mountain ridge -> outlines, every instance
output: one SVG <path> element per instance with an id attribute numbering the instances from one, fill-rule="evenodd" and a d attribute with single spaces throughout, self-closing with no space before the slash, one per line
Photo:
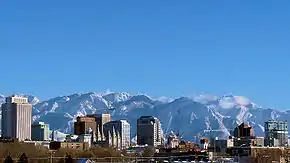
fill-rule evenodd
<path id="1" fill-rule="evenodd" d="M 25 95 L 33 105 L 33 121 L 41 121 L 50 124 L 51 128 L 62 132 L 69 133 L 73 133 L 73 123 L 76 117 L 88 114 L 99 113 L 106 113 L 109 105 L 115 108 L 111 111 L 112 119 L 127 119 L 131 124 L 132 137 L 136 134 L 136 122 L 138 117 L 144 115 L 153 115 L 160 119 L 164 132 L 168 133 L 172 131 L 180 131 L 185 139 L 192 140 L 194 135 L 206 136 L 205 129 L 216 129 L 221 130 L 213 135 L 226 138 L 230 135 L 232 129 L 240 123 L 245 122 L 253 126 L 257 135 L 262 136 L 263 130 L 264 122 L 268 120 L 286 120 L 290 118 L 290 111 L 280 111 L 276 109 L 264 108 L 254 103 L 247 98 L 242 96 L 227 95 L 223 96 L 218 96 L 206 94 L 190 97 L 181 97 L 173 99 L 164 97 L 160 98 L 153 98 L 145 94 L 131 94 L 127 92 L 111 92 L 107 91 L 106 93 L 89 92 L 83 93 L 76 93 L 65 96 L 59 96 L 43 101 L 32 95 Z M 2 96 L 0 96 L 0 103 L 4 101 Z"/>

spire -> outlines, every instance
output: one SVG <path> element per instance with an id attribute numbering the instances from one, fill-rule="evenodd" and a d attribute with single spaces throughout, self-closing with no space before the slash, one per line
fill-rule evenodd
<path id="1" fill-rule="evenodd" d="M 108 139 L 107 137 L 108 145 L 110 146 L 114 145 L 113 144 L 111 137 L 111 133 L 112 132 L 108 131 Z"/>
<path id="2" fill-rule="evenodd" d="M 116 147 L 117 144 L 116 137 L 115 127 L 113 125 L 112 130 L 112 137 L 113 147 Z"/>
<path id="3" fill-rule="evenodd" d="M 121 139 L 120 132 L 118 131 L 116 131 L 117 135 L 116 133 L 117 141 L 117 147 L 118 149 L 122 148 Z"/>
<path id="4" fill-rule="evenodd" d="M 102 140 L 102 136 L 99 129 L 99 125 L 97 125 L 97 141 L 101 141 Z"/>

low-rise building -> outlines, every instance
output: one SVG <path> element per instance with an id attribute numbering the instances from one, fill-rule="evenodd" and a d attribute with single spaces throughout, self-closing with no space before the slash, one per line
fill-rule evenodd
<path id="1" fill-rule="evenodd" d="M 222 153 L 226 153 L 228 148 L 234 147 L 233 146 L 234 144 L 233 139 L 222 140 L 214 139 L 216 140 L 212 140 L 209 147 L 208 146 L 208 151 L 213 152 Z"/>
<path id="2" fill-rule="evenodd" d="M 167 148 L 175 148 L 179 147 L 179 140 L 177 136 L 175 134 L 171 133 L 168 137 L 167 142 Z"/>
<path id="3" fill-rule="evenodd" d="M 263 147 L 264 145 L 264 139 L 265 138 L 261 137 L 252 136 L 250 137 L 234 138 L 234 146 L 237 147 L 245 147 L 254 146 Z"/>
<path id="4" fill-rule="evenodd" d="M 84 142 L 88 143 L 88 146 L 91 147 L 92 141 L 92 135 L 90 134 L 81 134 L 83 135 L 79 135 L 78 138 L 79 142 L 85 143 Z"/>
<path id="5" fill-rule="evenodd" d="M 48 141 L 49 139 L 49 125 L 44 123 L 45 122 L 36 122 L 31 125 L 31 140 L 36 141 Z"/>
<path id="6" fill-rule="evenodd" d="M 236 161 L 241 162 L 245 162 L 250 163 L 254 160 L 257 163 L 276 162 L 284 162 L 290 155 L 285 155 L 290 152 L 290 150 L 289 148 L 279 147 L 257 147 L 251 146 L 253 147 L 233 147 L 231 151 L 231 155 L 233 156 L 237 156 L 238 160 Z"/>
<path id="7" fill-rule="evenodd" d="M 49 149 L 52 150 L 57 150 L 61 148 L 79 149 L 80 150 L 88 150 L 89 148 L 89 144 L 86 142 L 50 142 Z"/>
<path id="8" fill-rule="evenodd" d="M 88 146 L 91 147 L 92 141 L 92 135 L 90 134 L 83 134 L 81 135 L 67 135 L 65 141 L 66 142 L 81 143 L 88 143 Z"/>
<path id="9" fill-rule="evenodd" d="M 24 141 L 25 144 L 30 144 L 34 146 L 41 146 L 45 148 L 49 149 L 50 142 L 48 141 Z"/>

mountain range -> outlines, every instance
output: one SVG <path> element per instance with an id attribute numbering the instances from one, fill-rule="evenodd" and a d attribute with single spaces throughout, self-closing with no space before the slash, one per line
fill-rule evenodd
<path id="1" fill-rule="evenodd" d="M 103 93 L 89 92 L 87 93 L 76 93 L 66 96 L 60 96 L 43 101 L 32 95 L 22 95 L 28 97 L 29 101 L 33 106 L 33 121 L 42 121 L 49 124 L 51 129 L 66 133 L 73 133 L 73 123 L 77 116 L 98 113 L 107 113 L 108 106 L 112 107 L 111 114 L 113 120 L 124 119 L 128 120 L 131 125 L 131 136 L 136 135 L 136 124 L 137 118 L 143 115 L 150 115 L 155 116 L 160 119 L 164 133 L 175 132 L 179 132 L 184 139 L 189 140 L 194 140 L 196 136 L 208 136 L 209 132 L 204 130 L 213 129 L 212 135 L 222 138 L 227 138 L 231 133 L 233 128 L 242 122 L 247 123 L 254 127 L 256 136 L 264 136 L 264 122 L 268 120 L 286 120 L 290 118 L 290 111 L 285 111 L 269 108 L 264 108 L 254 103 L 245 97 L 232 95 L 218 96 L 206 94 L 190 97 L 168 98 L 164 97 L 158 98 L 153 98 L 144 94 L 132 94 L 125 92 L 109 92 Z M 0 103 L 4 103 L 5 99 L 3 95 L 0 95 Z"/>

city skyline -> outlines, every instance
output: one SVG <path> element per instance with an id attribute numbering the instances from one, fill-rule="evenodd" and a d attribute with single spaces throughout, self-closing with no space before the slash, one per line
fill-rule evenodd
<path id="1" fill-rule="evenodd" d="M 288 97 L 290 79 L 285 73 L 290 70 L 288 62 L 290 59 L 288 42 L 290 42 L 289 21 L 290 15 L 288 11 L 290 2 L 283 0 L 279 3 L 262 1 L 248 2 L 226 1 L 222 2 L 188 1 L 179 2 L 162 0 L 141 2 L 131 1 L 105 1 L 101 2 L 89 1 L 85 3 L 73 1 L 50 1 L 46 2 L 33 0 L 30 4 L 23 2 L 5 2 L 0 7 L 0 14 L 6 16 L 1 19 L 0 31 L 4 31 L 0 39 L 1 68 L 4 72 L 5 77 L 1 79 L 0 94 L 9 95 L 16 93 L 30 93 L 37 96 L 42 100 L 61 95 L 65 95 L 75 92 L 101 92 L 108 89 L 118 92 L 143 92 L 154 97 L 165 96 L 176 97 L 204 92 L 212 94 L 222 95 L 231 92 L 235 95 L 242 95 L 261 105 L 277 108 L 286 109 L 290 108 Z M 21 83 L 17 82 L 21 77 Z"/>

